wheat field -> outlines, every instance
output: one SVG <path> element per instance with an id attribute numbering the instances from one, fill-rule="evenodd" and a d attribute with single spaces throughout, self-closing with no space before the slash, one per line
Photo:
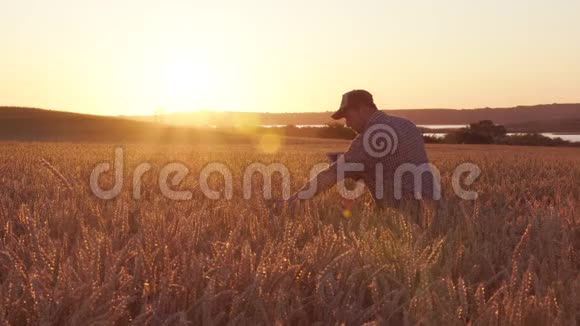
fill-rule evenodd
<path id="1" fill-rule="evenodd" d="M 335 188 L 306 203 L 297 215 L 273 215 L 257 191 L 249 201 L 242 198 L 240 181 L 243 168 L 254 162 L 286 164 L 291 173 L 293 191 L 307 180 L 310 166 L 325 160 L 324 152 L 345 149 L 345 142 L 317 142 L 284 145 L 277 153 L 262 153 L 252 145 L 192 146 L 125 144 L 124 188 L 118 197 L 109 201 L 94 197 L 89 186 L 90 172 L 97 163 L 113 159 L 114 144 L 48 143 L 0 143 L 0 322 L 17 325 L 28 324 L 108 325 L 313 324 L 530 325 L 572 325 L 580 323 L 580 152 L 575 149 L 497 146 L 429 145 L 429 158 L 441 171 L 445 197 L 437 211 L 423 210 L 422 225 L 414 224 L 407 210 L 375 211 L 368 193 L 355 202 L 350 218 L 343 217 L 340 197 Z M 210 200 L 197 190 L 199 172 L 209 162 L 222 162 L 234 173 L 233 199 Z M 183 162 L 191 172 L 179 187 L 193 191 L 192 200 L 172 201 L 162 196 L 156 182 L 160 167 L 169 162 Z M 453 168 L 464 162 L 476 163 L 483 173 L 469 189 L 479 192 L 478 200 L 462 201 L 450 191 Z M 141 162 L 149 162 L 154 168 L 145 174 L 140 200 L 132 199 L 132 171 Z M 221 178 L 212 176 L 209 183 L 216 190 L 223 186 Z M 280 196 L 279 178 L 274 179 L 274 196 Z M 260 178 L 254 178 L 256 189 L 260 190 Z M 108 174 L 101 184 L 112 184 Z"/>

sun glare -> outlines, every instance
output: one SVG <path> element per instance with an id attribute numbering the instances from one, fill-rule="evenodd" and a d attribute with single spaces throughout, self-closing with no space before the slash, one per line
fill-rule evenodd
<path id="1" fill-rule="evenodd" d="M 282 140 L 280 135 L 274 134 L 266 134 L 261 137 L 257 147 L 260 152 L 270 154 L 276 153 L 280 148 L 282 144 Z"/>
<path id="2" fill-rule="evenodd" d="M 170 111 L 178 111 L 185 110 L 190 111 L 204 108 L 208 106 L 212 98 L 215 94 L 216 80 L 216 75 L 212 68 L 211 63 L 208 58 L 197 55 L 190 56 L 182 55 L 178 56 L 174 55 L 160 63 L 159 79 L 161 94 L 161 104 Z"/>
<path id="3" fill-rule="evenodd" d="M 192 100 L 196 99 L 196 95 L 207 91 L 208 80 L 211 75 L 210 71 L 207 66 L 200 64 L 195 64 L 191 62 L 183 62 L 179 63 L 173 63 L 167 68 L 165 79 L 167 94 L 175 99 Z"/>

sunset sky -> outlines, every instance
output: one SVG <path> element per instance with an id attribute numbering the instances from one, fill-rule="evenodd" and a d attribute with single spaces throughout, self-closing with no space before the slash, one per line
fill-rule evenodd
<path id="1" fill-rule="evenodd" d="M 2 0 L 0 15 L 0 105 L 29 106 L 97 114 L 151 114 L 158 106 L 167 111 L 220 110 L 284 112 L 333 110 L 339 105 L 341 93 L 356 88 L 365 88 L 372 92 L 380 108 L 453 108 L 494 107 L 549 103 L 580 103 L 580 0 L 535 1 L 531 0 L 489 1 L 285 1 L 136 1 Z"/>

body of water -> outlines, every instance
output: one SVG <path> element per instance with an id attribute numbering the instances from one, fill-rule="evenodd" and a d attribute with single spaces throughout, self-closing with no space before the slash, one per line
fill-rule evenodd
<path id="1" fill-rule="evenodd" d="M 431 129 L 458 129 L 463 128 L 469 126 L 467 125 L 417 125 L 417 127 L 421 127 Z"/>
<path id="2" fill-rule="evenodd" d="M 540 134 L 553 139 L 558 137 L 564 140 L 574 142 L 580 142 L 580 134 L 567 134 L 545 133 Z M 420 127 L 432 129 L 457 129 L 469 126 L 467 125 L 416 125 Z M 326 127 L 326 124 L 303 124 L 299 125 L 294 125 L 298 128 L 319 128 Z M 445 137 L 446 133 L 425 133 L 422 135 L 429 136 L 439 138 Z M 269 128 L 280 128 L 285 127 L 288 125 L 278 124 L 273 124 L 269 125 L 260 125 L 260 127 Z M 514 135 L 518 133 L 508 133 L 508 135 Z M 211 125 L 212 129 L 217 127 L 215 125 Z"/>
<path id="3" fill-rule="evenodd" d="M 546 137 L 554 139 L 559 137 L 560 138 L 567 141 L 576 142 L 580 142 L 580 135 L 576 134 L 565 134 L 545 133 L 539 133 L 542 135 Z M 446 133 L 425 133 L 422 135 L 429 136 L 438 138 L 442 138 L 445 137 Z M 511 136 L 512 135 L 523 134 L 527 134 L 525 133 L 508 133 L 507 135 Z"/>
<path id="4" fill-rule="evenodd" d="M 418 125 L 416 126 L 425 128 L 434 129 L 457 129 L 469 126 L 467 125 Z M 298 128 L 318 128 L 325 127 L 328 125 L 324 124 L 300 124 L 298 125 L 294 125 Z M 260 125 L 260 127 L 271 128 L 276 128 L 285 127 L 288 125 L 278 124 L 272 124 L 268 125 Z"/>
<path id="5" fill-rule="evenodd" d="M 545 133 L 539 133 L 542 135 L 553 139 L 556 138 L 560 138 L 567 141 L 576 142 L 580 142 L 580 135 L 576 134 L 565 134 Z M 508 133 L 508 135 L 514 135 L 517 133 Z"/>

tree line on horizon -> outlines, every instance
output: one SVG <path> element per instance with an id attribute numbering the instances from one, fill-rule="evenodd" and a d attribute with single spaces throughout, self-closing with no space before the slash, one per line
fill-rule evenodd
<path id="1" fill-rule="evenodd" d="M 478 122 L 471 123 L 466 127 L 454 130 L 449 132 L 443 137 L 436 137 L 428 135 L 423 136 L 426 143 L 457 144 L 497 144 L 510 145 L 533 146 L 580 146 L 580 142 L 570 142 L 558 137 L 556 138 L 550 138 L 537 133 L 531 133 L 508 135 L 508 131 L 505 126 L 497 124 L 490 120 L 482 120 Z M 305 137 L 312 137 L 342 139 L 352 139 L 357 135 L 353 130 L 339 123 L 330 123 L 325 127 L 305 127 L 299 128 L 293 125 L 279 128 L 262 128 L 265 129 L 283 129 L 286 136 Z"/>

